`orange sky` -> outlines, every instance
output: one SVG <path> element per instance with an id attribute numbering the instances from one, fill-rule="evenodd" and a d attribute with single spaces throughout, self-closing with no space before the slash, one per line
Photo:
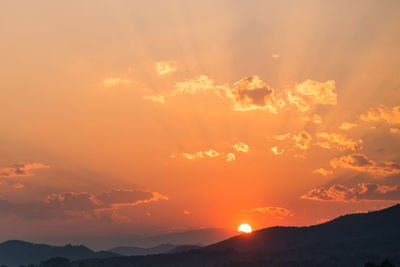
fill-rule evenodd
<path id="1" fill-rule="evenodd" d="M 69 236 L 130 233 L 151 234 L 215 227 L 233 229 L 245 221 L 255 229 L 276 225 L 311 225 L 349 212 L 366 211 L 388 206 L 400 201 L 400 37 L 398 33 L 400 5 L 398 1 L 220 1 L 96 1 L 45 1 L 7 1 L 0 10 L 0 100 L 0 119 L 2 123 L 0 134 L 0 214 L 1 240 L 13 238 L 47 241 L 46 236 L 56 235 L 67 244 Z"/>

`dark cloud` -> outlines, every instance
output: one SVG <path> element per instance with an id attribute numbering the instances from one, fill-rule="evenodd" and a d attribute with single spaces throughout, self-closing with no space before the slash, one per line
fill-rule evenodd
<path id="1" fill-rule="evenodd" d="M 352 169 L 362 172 L 364 172 L 381 175 L 386 176 L 388 175 L 400 173 L 400 164 L 396 162 L 392 161 L 386 161 L 380 164 L 376 164 L 373 160 L 371 160 L 363 154 L 355 153 L 346 156 L 342 156 L 338 158 L 335 158 L 330 161 L 331 166 L 334 168 L 340 167 Z"/>
<path id="2" fill-rule="evenodd" d="M 249 110 L 260 109 L 264 109 L 269 111 L 272 113 L 276 113 L 284 104 L 282 100 L 277 100 L 274 93 L 274 90 L 265 83 L 257 76 L 253 75 L 245 78 L 235 83 L 233 88 L 231 90 L 231 96 L 233 100 L 235 110 L 244 111 Z"/>
<path id="3" fill-rule="evenodd" d="M 334 185 L 328 188 L 320 187 L 322 188 L 313 189 L 306 194 L 301 196 L 302 199 L 305 199 L 321 201 L 351 201 L 374 200 L 395 201 L 400 200 L 400 186 L 396 185 L 393 186 L 381 185 L 374 183 L 361 183 L 354 187 L 347 187 L 343 185 L 339 184 Z"/>
<path id="4" fill-rule="evenodd" d="M 19 162 L 21 163 L 17 163 L 10 167 L 6 167 L 0 168 L 0 177 L 8 178 L 9 177 L 23 176 L 27 176 L 34 175 L 29 171 L 33 169 L 45 168 L 49 168 L 49 166 L 44 164 L 38 163 L 29 163 Z"/>
<path id="5" fill-rule="evenodd" d="M 114 189 L 95 195 L 85 192 L 68 192 L 57 194 L 50 194 L 45 200 L 36 202 L 18 203 L 11 202 L 5 199 L 0 199 L 0 213 L 9 214 L 28 219 L 61 218 L 67 218 L 71 217 L 78 218 L 98 218 L 103 219 L 108 216 L 110 220 L 118 222 L 127 222 L 126 218 L 118 213 L 119 206 L 128 205 L 133 206 L 145 203 L 162 200 L 167 200 L 167 197 L 156 192 L 152 192 L 134 189 Z"/>

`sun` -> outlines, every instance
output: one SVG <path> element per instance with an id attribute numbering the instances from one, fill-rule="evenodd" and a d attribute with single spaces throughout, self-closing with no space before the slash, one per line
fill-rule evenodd
<path id="1" fill-rule="evenodd" d="M 238 228 L 238 230 L 239 232 L 250 233 L 252 232 L 252 227 L 248 224 L 241 224 Z"/>

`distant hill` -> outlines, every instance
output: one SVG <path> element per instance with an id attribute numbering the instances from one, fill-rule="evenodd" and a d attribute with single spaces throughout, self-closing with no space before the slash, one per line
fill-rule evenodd
<path id="1" fill-rule="evenodd" d="M 109 250 L 108 251 L 117 253 L 121 255 L 128 256 L 141 256 L 158 254 L 171 253 L 175 253 L 187 251 L 193 249 L 197 249 L 203 247 L 200 245 L 179 245 L 165 244 L 161 244 L 161 245 L 149 248 L 131 247 L 119 247 L 113 248 Z"/>
<path id="2" fill-rule="evenodd" d="M 35 244 L 27 242 L 15 240 L 10 240 L 0 244 L 0 265 L 6 265 L 10 267 L 29 264 L 37 264 L 45 260 L 56 257 L 64 257 L 72 260 L 76 260 L 94 258 L 105 259 L 103 258 L 122 256 L 116 253 L 103 251 L 95 252 L 84 246 L 74 246 L 70 245 L 62 246 L 53 246 L 42 244 Z"/>
<path id="3" fill-rule="evenodd" d="M 109 250 L 108 251 L 117 253 L 121 255 L 128 256 L 132 256 L 149 255 L 167 253 L 176 248 L 176 246 L 171 244 L 161 244 L 161 245 L 149 248 L 131 247 L 119 247 L 113 248 Z"/>
<path id="4" fill-rule="evenodd" d="M 243 234 L 200 249 L 195 249 L 180 253 L 173 253 L 145 256 L 124 257 L 101 260 L 88 260 L 71 262 L 68 267 L 96 267 L 100 265 L 104 267 L 113 266 L 125 267 L 132 266 L 140 267 L 149 266 L 156 267 L 181 266 L 189 267 L 212 266 L 218 267 L 253 266 L 259 266 L 311 267 L 315 266 L 334 267 L 339 266 L 343 267 L 364 266 L 367 262 L 379 264 L 388 260 L 396 266 L 400 266 L 400 205 L 396 205 L 383 210 L 367 213 L 346 215 L 326 223 L 307 227 L 273 227 L 259 230 L 249 234 Z"/>

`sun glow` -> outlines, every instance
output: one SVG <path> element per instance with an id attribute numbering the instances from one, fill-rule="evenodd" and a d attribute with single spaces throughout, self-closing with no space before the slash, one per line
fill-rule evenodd
<path id="1" fill-rule="evenodd" d="M 248 224 L 241 224 L 238 228 L 238 230 L 239 232 L 250 233 L 252 232 L 252 227 Z"/>

